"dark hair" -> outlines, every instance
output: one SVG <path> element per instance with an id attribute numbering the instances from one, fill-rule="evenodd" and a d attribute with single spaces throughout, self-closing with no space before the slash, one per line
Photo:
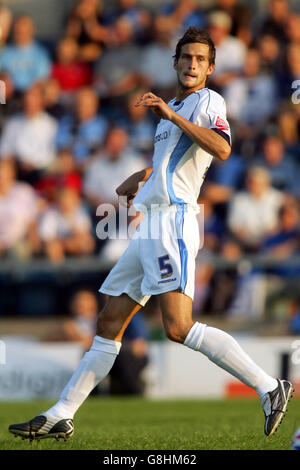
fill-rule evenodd
<path id="1" fill-rule="evenodd" d="M 185 44 L 192 43 L 198 43 L 207 44 L 209 47 L 209 65 L 214 64 L 215 62 L 215 58 L 216 52 L 214 44 L 210 36 L 207 32 L 196 27 L 189 27 L 183 36 L 178 42 L 176 46 L 176 49 L 174 58 L 177 60 L 179 59 L 181 53 L 181 49 Z"/>

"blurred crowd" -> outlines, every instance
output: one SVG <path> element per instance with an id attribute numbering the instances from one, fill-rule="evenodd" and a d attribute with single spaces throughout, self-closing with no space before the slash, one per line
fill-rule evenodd
<path id="1" fill-rule="evenodd" d="M 133 0 L 118 0 L 114 5 L 100 0 L 79 0 L 68 13 L 60 39 L 54 43 L 44 43 L 36 36 L 34 20 L 27 13 L 14 18 L 8 7 L 0 6 L 0 80 L 5 83 L 6 105 L 0 105 L 0 256 L 20 258 L 46 257 L 53 262 L 61 262 L 67 257 L 92 255 L 114 259 L 119 250 L 96 238 L 96 208 L 103 202 L 119 206 L 115 189 L 129 174 L 151 165 L 156 118 L 143 107 L 135 108 L 134 104 L 142 93 L 151 90 L 167 101 L 175 95 L 176 75 L 173 69 L 173 57 L 176 43 L 188 26 L 204 28 L 209 32 L 216 46 L 216 68 L 206 86 L 222 94 L 226 101 L 233 140 L 232 154 L 225 163 L 215 159 L 207 175 L 199 201 L 205 208 L 205 245 L 199 252 L 196 279 L 195 312 L 228 312 L 232 315 L 250 314 L 257 315 L 263 310 L 272 276 L 280 281 L 289 281 L 300 274 L 300 267 L 278 266 L 266 269 L 215 269 L 210 256 L 217 254 L 230 261 L 240 259 L 245 255 L 270 255 L 281 259 L 292 258 L 299 253 L 300 151 L 300 112 L 295 81 L 300 80 L 300 12 L 294 11 L 289 0 L 270 0 L 266 9 L 260 13 L 248 2 L 237 0 L 216 0 L 211 8 L 204 9 L 194 0 L 165 1 L 150 9 Z"/>

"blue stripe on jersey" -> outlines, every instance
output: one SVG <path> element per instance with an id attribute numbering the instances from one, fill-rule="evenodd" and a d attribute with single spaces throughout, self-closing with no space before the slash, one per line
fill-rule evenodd
<path id="1" fill-rule="evenodd" d="M 170 157 L 166 172 L 166 178 L 167 188 L 171 204 L 185 203 L 184 200 L 176 196 L 174 190 L 172 182 L 174 172 L 177 165 L 181 159 L 187 151 L 193 144 L 193 142 L 186 134 L 182 134 L 175 147 Z"/>
<path id="2" fill-rule="evenodd" d="M 176 145 L 169 159 L 169 160 L 166 172 L 166 178 L 167 188 L 171 204 L 181 204 L 186 202 L 184 200 L 176 196 L 174 190 L 172 182 L 174 172 L 177 165 L 181 159 L 187 151 L 193 144 L 193 142 L 187 135 L 183 133 Z M 200 96 L 197 92 L 198 101 L 189 119 L 190 122 L 194 122 L 195 117 L 195 113 L 198 107 L 200 100 Z"/>
<path id="3" fill-rule="evenodd" d="M 178 206 L 176 214 L 176 222 L 178 241 L 179 248 L 181 261 L 181 272 L 180 285 L 181 293 L 185 291 L 187 280 L 187 270 L 188 252 L 183 237 L 184 214 L 186 209 L 186 204 Z"/>

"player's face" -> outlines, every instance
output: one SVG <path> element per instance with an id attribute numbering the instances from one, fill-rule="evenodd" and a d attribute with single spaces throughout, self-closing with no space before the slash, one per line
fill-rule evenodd
<path id="1" fill-rule="evenodd" d="M 207 44 L 197 43 L 190 43 L 184 45 L 181 49 L 181 53 L 179 59 L 174 61 L 174 67 L 177 72 L 178 82 L 179 86 L 192 92 L 205 86 L 206 78 L 214 71 L 214 65 L 209 65 L 209 47 Z"/>

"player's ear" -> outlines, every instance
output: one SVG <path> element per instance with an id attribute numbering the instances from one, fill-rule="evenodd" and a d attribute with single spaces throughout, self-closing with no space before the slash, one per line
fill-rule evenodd
<path id="1" fill-rule="evenodd" d="M 208 68 L 207 75 L 211 75 L 213 73 L 215 66 L 214 64 L 210 64 Z"/>
<path id="2" fill-rule="evenodd" d="M 176 71 L 177 70 L 177 66 L 178 62 L 176 58 L 174 58 L 173 67 Z"/>

